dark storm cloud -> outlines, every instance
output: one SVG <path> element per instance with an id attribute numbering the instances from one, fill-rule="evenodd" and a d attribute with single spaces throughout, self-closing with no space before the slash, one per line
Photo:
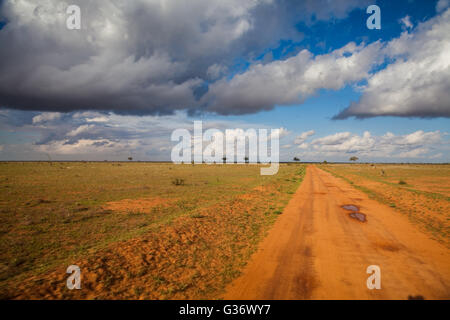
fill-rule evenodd
<path id="1" fill-rule="evenodd" d="M 70 3 L 80 5 L 82 12 L 82 30 L 67 30 L 65 26 L 67 2 L 53 0 L 20 0 L 4 2 L 1 8 L 0 21 L 9 21 L 0 31 L 0 106 L 26 110 L 54 111 L 65 112 L 76 110 L 110 110 L 123 114 L 169 114 L 177 110 L 185 109 L 194 112 L 201 109 L 199 99 L 206 91 L 205 83 L 227 75 L 237 58 L 252 59 L 265 49 L 277 46 L 281 39 L 300 40 L 302 36 L 293 26 L 301 20 L 307 24 L 334 18 L 344 18 L 353 8 L 367 6 L 366 0 L 340 1 L 315 0 L 299 1 L 273 1 L 267 0 L 253 1 L 231 0 L 161 1 L 141 0 L 133 1 L 105 0 L 101 1 L 75 0 Z M 211 110 L 227 114 L 220 107 Z M 250 112 L 268 108 L 264 105 Z"/>

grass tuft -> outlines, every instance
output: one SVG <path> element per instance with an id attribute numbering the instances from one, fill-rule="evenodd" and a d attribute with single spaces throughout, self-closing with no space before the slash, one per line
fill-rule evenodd
<path id="1" fill-rule="evenodd" d="M 178 186 L 184 185 L 185 183 L 184 179 L 176 178 L 172 180 L 172 184 Z"/>

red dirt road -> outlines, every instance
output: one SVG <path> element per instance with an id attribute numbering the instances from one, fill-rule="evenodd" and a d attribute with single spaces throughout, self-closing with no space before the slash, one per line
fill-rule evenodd
<path id="1" fill-rule="evenodd" d="M 313 166 L 309 166 L 303 182 L 245 269 L 242 275 L 229 286 L 224 298 L 229 299 L 408 299 L 408 296 L 421 296 L 427 299 L 450 299 L 450 250 L 443 245 L 431 239 L 410 223 L 407 217 L 382 204 L 370 199 L 363 193 L 355 189 L 349 184 Z M 366 283 L 369 276 L 365 271 L 369 265 L 378 265 L 381 270 L 381 289 L 368 289 Z M 367 222 L 361 222 L 348 216 L 350 212 L 340 207 L 347 204 L 356 204 L 367 217 Z"/>

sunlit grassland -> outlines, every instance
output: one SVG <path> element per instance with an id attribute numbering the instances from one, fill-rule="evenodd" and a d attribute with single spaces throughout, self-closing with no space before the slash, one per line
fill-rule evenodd
<path id="1" fill-rule="evenodd" d="M 54 162 L 32 163 L 0 163 L 0 288 L 13 280 L 20 281 L 31 275 L 40 274 L 77 257 L 89 255 L 116 242 L 138 237 L 170 224 L 180 217 L 201 218 L 205 208 L 232 202 L 238 197 L 264 185 L 273 187 L 276 192 L 270 193 L 265 201 L 248 210 L 264 210 L 264 220 L 257 220 L 248 228 L 255 231 L 254 243 L 248 244 L 255 247 L 261 236 L 261 231 L 266 231 L 282 211 L 303 178 L 305 167 L 301 165 L 281 165 L 279 173 L 273 176 L 260 176 L 260 165 L 177 165 L 168 163 Z M 167 205 L 156 205 L 148 215 L 138 211 L 121 212 L 105 209 L 105 204 L 112 201 L 149 198 L 167 199 Z M 181 186 L 174 183 L 175 178 L 183 180 Z"/>

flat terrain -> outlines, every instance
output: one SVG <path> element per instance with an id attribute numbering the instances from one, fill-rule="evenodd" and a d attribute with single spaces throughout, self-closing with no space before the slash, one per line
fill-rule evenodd
<path id="1" fill-rule="evenodd" d="M 221 299 L 406 299 L 410 297 L 450 299 L 450 244 L 449 239 L 450 197 L 450 165 L 334 165 L 282 164 L 276 176 L 260 176 L 258 165 L 177 165 L 166 163 L 140 163 L 43 162 L 39 163 L 0 163 L 0 299 Z M 66 289 L 66 268 L 73 264 L 81 267 L 82 290 Z M 368 290 L 366 267 L 377 264 L 381 269 L 381 290 Z M 341 206 L 352 205 L 359 209 L 358 214 Z"/>
<path id="2" fill-rule="evenodd" d="M 411 223 L 407 216 L 392 207 L 369 198 L 368 194 L 356 189 L 349 183 L 313 166 L 309 166 L 304 181 L 245 269 L 244 273 L 229 286 L 225 298 L 230 299 L 406 299 L 410 298 L 443 299 L 450 299 L 450 251 L 446 246 L 430 238 L 433 233 L 420 230 L 420 225 Z M 381 270 L 381 290 L 369 290 L 366 285 L 367 277 L 366 268 L 371 265 L 378 265 Z M 367 220 L 361 221 L 350 216 L 353 212 L 341 207 L 345 205 L 355 205 Z M 330 171 L 354 170 L 351 165 L 341 168 L 337 166 Z M 449 183 L 448 179 L 443 181 L 447 185 L 436 188 L 445 191 Z M 449 214 L 444 211 L 435 214 Z M 449 225 L 439 227 L 440 231 Z M 440 240 L 445 239 L 444 235 L 440 235 Z M 440 169 L 448 170 L 447 166 Z"/>
<path id="3" fill-rule="evenodd" d="M 160 299 L 213 298 L 221 295 L 227 283 L 236 277 L 302 181 L 306 169 L 303 165 L 281 165 L 279 173 L 273 176 L 260 176 L 259 165 L 177 165 L 166 163 L 94 163 L 86 162 L 58 163 L 0 163 L 0 294 L 1 298 L 72 299 Z M 66 268 L 73 263 L 81 267 L 82 289 L 70 291 L 66 287 Z"/>

